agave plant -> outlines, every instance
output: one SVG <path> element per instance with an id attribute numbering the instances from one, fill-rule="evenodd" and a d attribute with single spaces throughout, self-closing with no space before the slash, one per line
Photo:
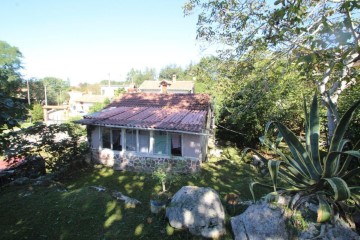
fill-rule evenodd
<path id="1" fill-rule="evenodd" d="M 319 205 L 317 222 L 323 222 L 328 220 L 331 216 L 331 209 L 338 207 L 340 203 L 351 200 L 358 204 L 359 199 L 356 193 L 360 190 L 360 186 L 350 186 L 349 180 L 356 175 L 360 173 L 360 166 L 349 170 L 350 162 L 357 158 L 360 158 L 360 142 L 354 145 L 353 150 L 344 151 L 345 146 L 351 145 L 349 140 L 344 139 L 345 132 L 351 120 L 353 113 L 360 104 L 360 101 L 356 102 L 342 117 L 339 121 L 330 142 L 330 146 L 328 150 L 324 149 L 320 150 L 320 122 L 317 97 L 315 94 L 312 102 L 309 115 L 304 100 L 305 120 L 305 142 L 303 145 L 301 141 L 291 130 L 281 123 L 276 121 L 270 122 L 266 125 L 264 137 L 260 137 L 261 143 L 270 148 L 278 155 L 280 159 L 267 159 L 253 149 L 245 149 L 245 153 L 251 150 L 265 162 L 267 162 L 268 169 L 272 180 L 272 184 L 273 192 L 268 196 L 276 196 L 280 193 L 289 194 L 296 197 L 293 203 L 293 207 L 307 201 L 315 200 Z M 273 128 L 278 130 L 278 136 L 275 142 L 271 141 L 267 136 L 269 136 L 269 130 Z M 282 139 L 286 142 L 288 154 L 282 152 L 277 146 Z M 278 188 L 278 181 L 279 178 L 285 182 L 291 187 L 283 188 Z M 265 185 L 260 182 L 254 182 L 250 184 L 250 189 L 255 201 L 253 187 L 258 184 Z"/>

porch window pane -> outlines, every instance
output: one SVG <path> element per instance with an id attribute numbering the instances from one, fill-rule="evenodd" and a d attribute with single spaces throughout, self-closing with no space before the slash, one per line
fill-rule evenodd
<path id="1" fill-rule="evenodd" d="M 111 132 L 110 133 L 110 129 L 106 128 L 103 128 L 102 133 L 102 147 L 105 148 L 111 148 L 110 134 Z"/>
<path id="2" fill-rule="evenodd" d="M 139 130 L 138 136 L 139 138 L 139 151 L 143 153 L 148 153 L 149 151 L 150 137 L 150 133 L 149 131 Z"/>
<path id="3" fill-rule="evenodd" d="M 154 134 L 154 153 L 157 154 L 168 154 L 167 147 L 167 133 L 162 131 L 155 131 Z"/>
<path id="4" fill-rule="evenodd" d="M 131 129 L 127 129 L 126 132 L 126 150 L 129 151 L 136 151 L 136 130 Z"/>
<path id="5" fill-rule="evenodd" d="M 181 142 L 182 144 L 181 138 L 181 134 L 176 133 L 172 133 L 170 134 L 171 144 L 171 154 L 175 156 L 182 156 L 182 149 Z"/>
<path id="6" fill-rule="evenodd" d="M 112 136 L 113 150 L 116 150 L 121 151 L 122 149 L 121 132 L 121 130 L 112 130 Z"/>

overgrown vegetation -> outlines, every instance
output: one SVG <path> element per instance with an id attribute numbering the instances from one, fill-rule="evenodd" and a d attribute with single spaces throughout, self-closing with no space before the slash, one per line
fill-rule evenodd
<path id="1" fill-rule="evenodd" d="M 0 230 L 2 234 L 1 239 L 19 239 L 25 236 L 31 239 L 47 238 L 52 239 L 129 239 L 139 238 L 146 239 L 198 239 L 186 231 L 176 230 L 169 225 L 163 213 L 157 215 L 151 214 L 149 202 L 152 193 L 161 191 L 161 186 L 157 180 L 153 179 L 151 174 L 119 171 L 100 166 L 93 168 L 88 168 L 74 172 L 59 183 L 52 183 L 46 186 L 30 185 L 0 188 L 0 205 L 5 207 L 0 215 Z M 185 185 L 193 185 L 203 187 L 211 187 L 217 191 L 222 200 L 226 194 L 233 192 L 240 196 L 241 200 L 250 200 L 251 196 L 248 186 L 252 178 L 256 176 L 256 169 L 246 164 L 240 162 L 240 150 L 235 148 L 225 148 L 229 158 L 221 158 L 204 164 L 201 172 L 194 174 L 182 174 L 180 180 L 175 182 L 168 187 L 168 192 L 173 194 Z M 126 208 L 126 204 L 122 201 L 117 201 L 107 192 L 98 192 L 89 186 L 102 186 L 109 190 L 119 191 L 125 195 L 143 202 L 135 208 Z M 222 239 L 232 239 L 229 219 L 234 213 L 232 208 L 227 217 L 227 235 Z M 257 196 L 263 195 L 265 191 L 258 188 Z"/>
<path id="2" fill-rule="evenodd" d="M 67 123 L 56 125 L 47 125 L 39 123 L 32 126 L 16 131 L 10 131 L 6 134 L 2 134 L 0 143 L 1 155 L 10 160 L 13 157 L 25 157 L 33 155 L 39 155 L 45 159 L 46 167 L 49 172 L 55 172 L 57 173 L 66 171 L 70 167 L 75 167 L 76 164 L 82 164 L 85 159 L 86 154 L 88 150 L 86 141 L 80 141 L 80 137 L 84 135 L 84 130 L 78 125 Z"/>
<path id="3" fill-rule="evenodd" d="M 264 157 L 255 150 L 253 150 L 267 165 L 272 179 L 273 187 L 273 191 L 270 196 L 276 198 L 278 194 L 285 194 L 293 196 L 292 206 L 296 208 L 300 205 L 306 202 L 317 202 L 319 206 L 317 222 L 324 222 L 329 220 L 333 212 L 344 213 L 342 205 L 358 206 L 359 202 L 359 193 L 360 187 L 358 181 L 353 181 L 360 171 L 360 167 L 356 159 L 360 157 L 360 142 L 354 145 L 348 140 L 343 138 L 355 110 L 360 104 L 358 100 L 341 118 L 337 116 L 340 120 L 330 141 L 330 145 L 329 149 L 321 148 L 320 143 L 320 125 L 317 95 L 315 95 L 312 102 L 309 115 L 305 105 L 305 145 L 302 144 L 300 139 L 288 128 L 283 124 L 279 122 L 269 122 L 266 127 L 264 137 L 261 138 L 263 144 L 272 150 L 277 154 L 278 158 L 274 159 L 268 159 Z M 271 142 L 270 126 L 274 126 L 278 133 L 276 142 Z M 277 146 L 283 138 L 286 144 L 285 153 Z M 286 188 L 278 186 L 278 178 L 284 181 L 288 185 Z M 264 183 L 256 182 L 250 185 L 253 192 L 253 185 Z M 334 109 L 334 114 L 338 113 Z"/>

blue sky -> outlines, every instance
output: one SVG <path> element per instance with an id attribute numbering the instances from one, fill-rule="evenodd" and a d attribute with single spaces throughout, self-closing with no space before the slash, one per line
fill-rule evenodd
<path id="1" fill-rule="evenodd" d="M 143 70 L 147 67 L 154 68 L 158 71 L 169 64 L 176 64 L 184 67 L 192 62 L 196 63 L 205 53 L 200 51 L 200 43 L 196 41 L 196 22 L 197 16 L 183 17 L 182 5 L 185 1 L 175 0 L 52 0 L 2 0 L 0 7 L 0 40 L 5 41 L 11 45 L 18 47 L 23 54 L 24 69 L 23 73 L 25 77 L 35 77 L 39 78 L 50 76 L 61 78 L 65 80 L 69 78 L 72 85 L 82 82 L 93 83 L 104 79 L 108 79 L 109 73 L 112 80 L 124 80 L 128 71 L 132 68 Z"/>

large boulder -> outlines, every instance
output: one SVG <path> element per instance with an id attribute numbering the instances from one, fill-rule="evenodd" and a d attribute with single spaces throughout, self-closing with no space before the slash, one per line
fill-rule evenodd
<path id="1" fill-rule="evenodd" d="M 178 229 L 188 229 L 192 234 L 209 238 L 217 238 L 226 233 L 225 226 L 225 213 L 219 197 L 216 191 L 210 188 L 206 188 L 193 186 L 184 186 L 174 195 L 170 204 L 166 209 L 166 215 L 169 220 L 171 226 Z"/>
<path id="2" fill-rule="evenodd" d="M 236 240 L 244 240 L 248 239 L 255 240 L 272 239 L 283 240 L 289 239 L 289 234 L 286 228 L 286 217 L 284 216 L 284 212 L 281 208 L 275 207 L 265 203 L 261 204 L 255 204 L 248 207 L 246 211 L 242 214 L 231 218 L 231 224 L 234 235 Z"/>

